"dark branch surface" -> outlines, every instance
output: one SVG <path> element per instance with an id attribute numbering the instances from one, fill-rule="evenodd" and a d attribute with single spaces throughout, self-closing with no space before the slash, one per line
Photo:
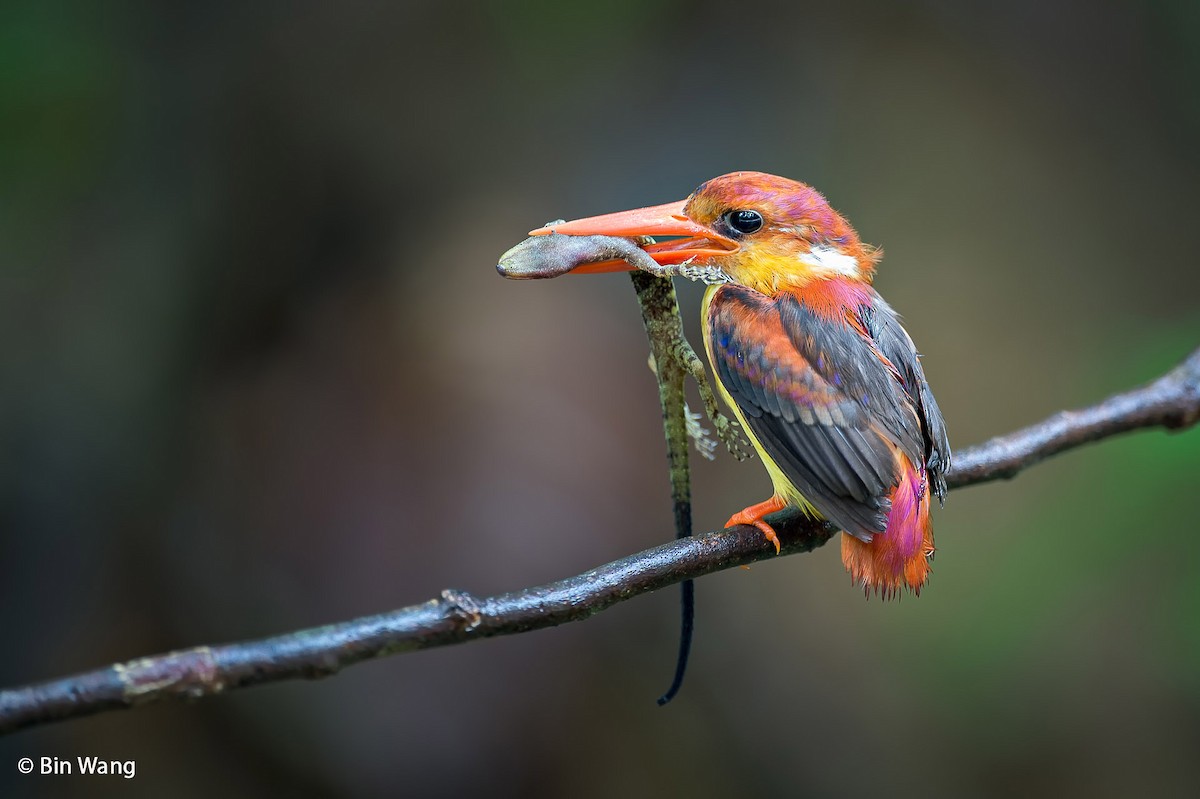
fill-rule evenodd
<path id="1" fill-rule="evenodd" d="M 476 598 L 463 591 L 445 590 L 439 598 L 395 611 L 255 641 L 192 649 L 143 658 L 56 680 L 0 692 L 0 732 L 171 698 L 194 699 L 252 685 L 299 678 L 321 678 L 364 660 L 403 652 L 544 628 L 587 618 L 618 602 L 694 577 L 776 556 L 758 529 L 743 526 L 676 540 L 561 581 L 487 598 Z M 954 489 L 1011 476 L 1051 455 L 1124 432 L 1153 427 L 1180 430 L 1200 421 L 1200 353 L 1198 349 L 1180 366 L 1154 382 L 1080 410 L 1061 412 L 1038 424 L 955 453 L 955 465 L 947 479 Z M 831 538 L 836 530 L 793 513 L 770 518 L 782 541 L 782 555 L 811 551 Z"/>
<path id="2" fill-rule="evenodd" d="M 1039 423 L 1007 435 L 995 437 L 982 444 L 954 454 L 953 470 L 948 474 L 948 485 L 952 488 L 1014 477 L 1020 471 L 1060 452 L 1121 433 L 1145 428 L 1162 427 L 1172 431 L 1184 429 L 1200 422 L 1200 349 L 1166 375 L 1143 387 L 1115 395 L 1097 404 L 1083 409 L 1062 411 Z"/>

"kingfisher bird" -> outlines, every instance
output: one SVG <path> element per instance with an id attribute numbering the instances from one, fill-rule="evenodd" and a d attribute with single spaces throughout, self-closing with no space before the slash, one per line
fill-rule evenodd
<path id="1" fill-rule="evenodd" d="M 754 525 L 779 549 L 779 538 L 764 517 L 791 506 L 842 529 L 842 560 L 853 580 L 867 592 L 890 598 L 907 589 L 918 595 L 927 579 L 934 550 L 930 512 L 931 494 L 943 501 L 951 455 L 944 420 L 926 380 L 916 348 L 897 315 L 871 285 L 882 251 L 866 243 L 820 193 L 804 183 L 760 172 L 734 172 L 705 181 L 684 201 L 548 225 L 530 234 L 603 235 L 622 237 L 672 237 L 642 247 L 666 274 L 683 274 L 709 283 L 701 306 L 705 348 L 719 390 L 763 461 L 773 483 L 773 496 L 733 515 L 725 526 Z M 626 261 L 606 261 L 578 267 L 577 274 L 633 270 Z"/>

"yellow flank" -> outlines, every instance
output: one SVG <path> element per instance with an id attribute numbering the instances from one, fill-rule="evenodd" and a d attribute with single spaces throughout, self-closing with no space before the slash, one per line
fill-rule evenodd
<path id="1" fill-rule="evenodd" d="M 711 337 L 707 334 L 709 308 L 713 295 L 720 286 L 714 285 L 707 288 L 702 302 L 702 326 L 706 351 L 718 392 L 726 404 L 732 411 L 741 425 L 743 431 L 754 447 L 771 478 L 775 494 L 785 500 L 789 506 L 796 507 L 814 519 L 823 519 L 822 515 L 799 491 L 765 450 L 747 423 L 741 410 L 717 375 L 712 348 Z"/>

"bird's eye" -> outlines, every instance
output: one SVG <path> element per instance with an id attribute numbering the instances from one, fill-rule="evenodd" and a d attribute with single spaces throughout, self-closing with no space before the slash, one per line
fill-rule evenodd
<path id="1" fill-rule="evenodd" d="M 725 214 L 725 221 L 732 230 L 744 235 L 753 234 L 763 227 L 764 221 L 762 214 L 754 210 L 731 210 Z"/>

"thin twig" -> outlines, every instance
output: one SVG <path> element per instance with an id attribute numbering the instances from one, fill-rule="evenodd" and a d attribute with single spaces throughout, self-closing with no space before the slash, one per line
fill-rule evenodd
<path id="1" fill-rule="evenodd" d="M 773 557 L 775 551 L 756 528 L 741 526 L 674 541 L 554 583 L 479 600 L 462 591 L 446 590 L 438 599 L 387 613 L 255 641 L 186 650 L 139 659 L 53 681 L 0 692 L 0 732 L 171 698 L 199 698 L 247 686 L 292 679 L 326 677 L 360 661 L 402 652 L 533 630 L 587 618 L 620 601 L 708 573 Z M 1200 353 L 1198 349 L 1180 366 L 1147 386 L 1117 395 L 1082 410 L 1059 413 L 1042 422 L 956 453 L 955 467 L 947 479 L 952 488 L 962 487 L 1011 476 L 1048 456 L 1123 432 L 1152 427 L 1180 430 L 1200 420 Z M 836 531 L 796 515 L 779 515 L 771 520 L 782 541 L 781 555 L 809 551 L 825 543 Z"/>

